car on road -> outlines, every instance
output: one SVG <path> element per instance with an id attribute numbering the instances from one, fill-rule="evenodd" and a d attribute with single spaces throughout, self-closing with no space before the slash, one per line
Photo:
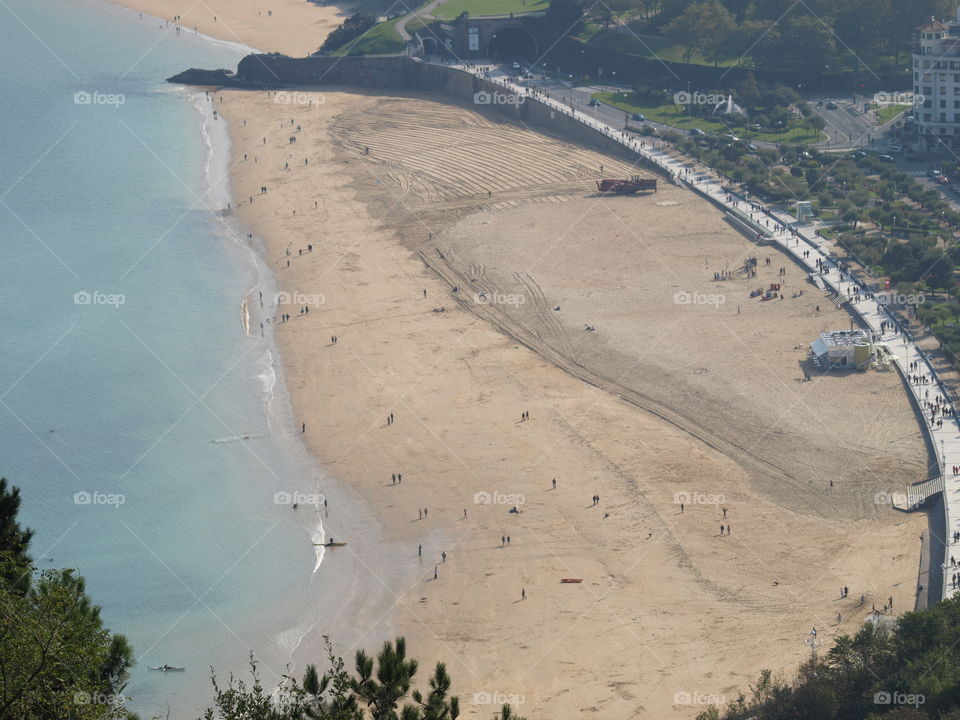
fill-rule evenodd
<path id="1" fill-rule="evenodd" d="M 643 114 L 639 113 L 633 113 L 632 116 L 632 120 L 638 121 L 642 122 L 648 120 L 647 119 Z"/>
<path id="2" fill-rule="evenodd" d="M 838 109 L 838 107 L 837 103 L 831 101 L 831 102 L 826 103 L 826 109 L 830 110 L 834 110 Z"/>
<path id="3" fill-rule="evenodd" d="M 901 145 L 893 145 L 888 148 L 890 154 L 896 155 L 901 153 L 903 149 Z"/>
<path id="4" fill-rule="evenodd" d="M 732 142 L 739 142 L 740 138 L 735 135 L 731 133 L 725 133 L 721 136 L 731 141 Z"/>
<path id="5" fill-rule="evenodd" d="M 935 178 L 936 182 L 940 183 L 941 184 L 949 184 L 949 180 L 944 176 L 940 175 Z"/>
<path id="6" fill-rule="evenodd" d="M 589 106 L 592 107 L 597 108 L 595 107 L 600 107 L 601 103 L 596 99 L 594 98 L 589 101 Z"/>
<path id="7" fill-rule="evenodd" d="M 517 71 L 521 70 L 521 65 L 519 62 L 515 61 L 512 64 L 512 70 Z"/>
<path id="8" fill-rule="evenodd" d="M 858 150 L 851 153 L 850 152 L 850 157 L 856 160 L 859 159 L 866 157 L 867 153 Z"/>
<path id="9" fill-rule="evenodd" d="M 877 154 L 878 159 L 884 162 L 893 163 L 895 162 L 895 158 L 888 154 Z"/>
<path id="10" fill-rule="evenodd" d="M 702 129 L 696 128 L 694 128 L 690 130 L 690 134 L 696 136 L 705 136 L 706 134 Z"/>

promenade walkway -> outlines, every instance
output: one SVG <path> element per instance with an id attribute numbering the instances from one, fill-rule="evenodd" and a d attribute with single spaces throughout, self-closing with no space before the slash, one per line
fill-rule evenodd
<path id="1" fill-rule="evenodd" d="M 938 465 L 934 478 L 905 491 L 897 504 L 912 507 L 938 492 L 942 492 L 946 537 L 931 538 L 931 576 L 937 572 L 936 562 L 940 564 L 942 584 L 930 579 L 931 590 L 942 588 L 940 597 L 949 597 L 960 591 L 952 585 L 952 577 L 960 568 L 951 566 L 952 556 L 960 560 L 960 544 L 953 541 L 954 533 L 960 534 L 960 477 L 954 470 L 960 468 L 960 427 L 954 406 L 931 362 L 879 299 L 853 277 L 843 273 L 828 241 L 810 229 L 797 225 L 794 217 L 785 211 L 756 202 L 724 185 L 723 181 L 691 158 L 671 156 L 654 138 L 640 137 L 609 125 L 542 92 L 512 83 L 501 71 L 491 70 L 492 62 L 479 61 L 475 64 L 455 66 L 484 78 L 524 97 L 526 102 L 540 102 L 591 127 L 649 160 L 671 177 L 676 184 L 684 186 L 708 199 L 754 231 L 764 242 L 775 244 L 811 273 L 817 285 L 836 295 L 839 305 L 845 305 L 878 342 L 886 345 L 890 352 L 890 360 L 899 371 Z M 932 409 L 939 398 L 939 408 L 935 415 Z"/>

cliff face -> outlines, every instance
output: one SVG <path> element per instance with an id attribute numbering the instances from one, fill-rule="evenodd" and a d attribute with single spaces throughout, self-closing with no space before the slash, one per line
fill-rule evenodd
<path id="1" fill-rule="evenodd" d="M 241 60 L 238 66 L 237 75 L 238 80 L 249 85 L 271 86 L 288 84 L 295 85 L 342 84 L 373 88 L 400 88 L 409 89 L 415 86 L 419 68 L 422 64 L 407 57 L 338 57 L 320 56 L 301 58 L 292 58 L 280 55 L 249 55 Z"/>
<path id="2" fill-rule="evenodd" d="M 222 86 L 234 84 L 235 75 L 230 71 L 225 69 L 211 70 L 192 68 L 167 79 L 168 82 L 180 84 L 207 86 Z"/>

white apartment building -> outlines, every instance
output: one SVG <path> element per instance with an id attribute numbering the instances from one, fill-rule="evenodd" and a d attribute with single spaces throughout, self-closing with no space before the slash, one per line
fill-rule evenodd
<path id="1" fill-rule="evenodd" d="M 918 125 L 921 145 L 928 151 L 951 149 L 960 150 L 960 8 L 955 19 L 946 24 L 933 20 L 919 27 L 919 40 L 913 54 L 914 114 Z"/>

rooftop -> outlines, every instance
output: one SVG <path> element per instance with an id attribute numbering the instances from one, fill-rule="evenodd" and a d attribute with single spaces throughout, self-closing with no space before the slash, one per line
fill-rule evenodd
<path id="1" fill-rule="evenodd" d="M 843 331 L 821 332 L 819 338 L 826 348 L 835 347 L 851 347 L 855 345 L 859 342 L 868 342 L 868 337 L 865 331 L 857 329 L 857 330 L 848 331 L 844 330 Z"/>

